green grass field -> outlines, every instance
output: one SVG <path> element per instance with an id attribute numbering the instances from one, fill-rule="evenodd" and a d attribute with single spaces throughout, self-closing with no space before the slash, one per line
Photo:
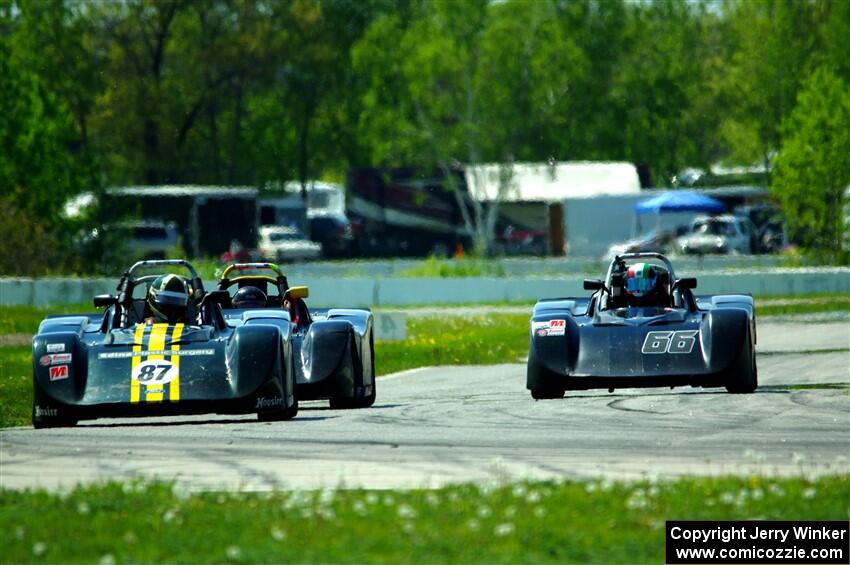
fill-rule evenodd
<path id="1" fill-rule="evenodd" d="M 496 486 L 462 485 L 433 490 L 387 491 L 339 490 L 262 493 L 214 493 L 189 494 L 167 483 L 132 483 L 79 487 L 68 493 L 0 491 L 0 545 L 3 549 L 3 562 L 96 563 L 153 562 L 183 563 L 238 562 L 293 563 L 664 563 L 664 520 L 719 520 L 742 519 L 785 520 L 847 520 L 850 485 L 847 476 L 806 479 L 771 479 L 755 476 L 746 478 L 692 478 L 666 482 L 521 482 Z"/>

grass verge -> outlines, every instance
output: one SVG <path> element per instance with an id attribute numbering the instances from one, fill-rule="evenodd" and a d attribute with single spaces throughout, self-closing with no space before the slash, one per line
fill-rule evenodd
<path id="1" fill-rule="evenodd" d="M 664 563 L 664 520 L 846 520 L 850 486 L 847 476 L 830 476 L 814 480 L 751 478 L 690 478 L 667 482 L 521 482 L 496 486 L 460 485 L 434 490 L 388 491 L 340 490 L 257 493 L 187 493 L 168 483 L 132 483 L 79 487 L 68 493 L 0 491 L 0 541 L 6 562 L 105 563 L 142 562 L 197 563 L 219 562 L 332 563 L 423 562 L 434 563 Z"/>
<path id="2" fill-rule="evenodd" d="M 31 425 L 32 391 L 32 368 L 31 347 L 26 346 L 0 348 L 0 428 L 5 427 Z"/>
<path id="3" fill-rule="evenodd" d="M 529 339 L 529 314 L 493 314 L 469 317 L 449 316 L 438 318 L 409 318 L 407 322 L 408 339 L 401 341 L 380 341 L 376 343 L 376 370 L 380 375 L 412 368 L 433 365 L 455 365 L 513 363 L 527 354 Z"/>

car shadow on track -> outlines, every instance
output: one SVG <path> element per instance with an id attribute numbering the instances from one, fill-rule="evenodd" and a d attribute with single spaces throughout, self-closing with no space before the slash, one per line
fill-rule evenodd
<path id="1" fill-rule="evenodd" d="M 78 427 L 95 428 L 143 427 L 189 426 L 227 424 L 270 424 L 278 422 L 262 422 L 256 419 L 237 419 L 193 420 L 176 421 L 112 422 L 108 423 L 86 422 L 80 422 Z M 333 419 L 338 416 L 298 416 L 285 422 L 288 424 L 295 423 L 299 421 L 317 421 Z"/>

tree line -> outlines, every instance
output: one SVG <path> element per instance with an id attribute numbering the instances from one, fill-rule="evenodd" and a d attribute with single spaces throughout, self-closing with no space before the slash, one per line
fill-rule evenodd
<path id="1" fill-rule="evenodd" d="M 625 160 L 648 166 L 655 186 L 664 186 L 684 166 L 706 167 L 717 162 L 769 165 L 771 184 L 794 232 L 814 252 L 836 261 L 845 234 L 844 195 L 850 177 L 850 2 L 835 0 L 626 1 L 622 0 L 129 0 L 118 3 L 71 0 L 0 0 L 0 197 L 7 215 L 0 225 L 0 238 L 21 243 L 0 262 L 0 272 L 33 271 L 32 260 L 50 256 L 53 266 L 68 261 L 66 234 L 72 231 L 60 214 L 61 202 L 77 192 L 115 185 L 183 183 L 263 186 L 270 181 L 318 178 L 342 180 L 349 167 L 419 165 L 430 167 L 479 162 Z"/>

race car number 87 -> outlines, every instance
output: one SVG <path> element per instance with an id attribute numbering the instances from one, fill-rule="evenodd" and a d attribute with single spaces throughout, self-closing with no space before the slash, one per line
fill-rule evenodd
<path id="1" fill-rule="evenodd" d="M 647 354 L 662 354 L 666 353 L 675 354 L 685 354 L 690 353 L 693 349 L 695 341 L 695 336 L 699 330 L 683 330 L 674 332 L 668 331 L 655 331 L 647 333 L 645 340 L 642 347 L 642 353 Z"/>

